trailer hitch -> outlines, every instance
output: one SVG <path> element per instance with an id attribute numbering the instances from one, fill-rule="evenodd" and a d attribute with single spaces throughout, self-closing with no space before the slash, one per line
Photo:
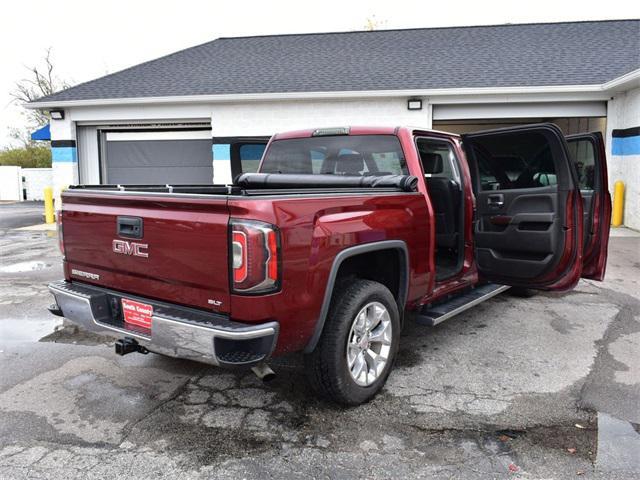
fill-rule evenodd
<path id="1" fill-rule="evenodd" d="M 130 353 L 137 352 L 144 354 L 148 354 L 150 352 L 143 346 L 139 345 L 137 341 L 130 337 L 126 337 L 115 342 L 115 353 L 119 355 L 123 356 Z"/>

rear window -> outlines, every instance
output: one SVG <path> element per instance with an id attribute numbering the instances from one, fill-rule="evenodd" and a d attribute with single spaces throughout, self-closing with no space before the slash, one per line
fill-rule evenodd
<path id="1" fill-rule="evenodd" d="M 277 140 L 272 143 L 265 155 L 260 172 L 265 173 L 306 174 L 328 174 L 358 176 L 371 175 L 407 175 L 408 171 L 405 159 L 398 138 L 392 135 L 350 135 Z"/>

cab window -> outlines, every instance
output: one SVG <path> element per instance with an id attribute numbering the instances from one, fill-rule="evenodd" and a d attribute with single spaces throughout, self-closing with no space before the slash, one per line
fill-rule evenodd
<path id="1" fill-rule="evenodd" d="M 351 176 L 378 175 L 408 175 L 408 169 L 398 138 L 392 135 L 333 135 L 304 138 L 286 139 L 273 141 L 265 155 L 261 169 L 261 173 L 316 174 L 329 174 Z"/>

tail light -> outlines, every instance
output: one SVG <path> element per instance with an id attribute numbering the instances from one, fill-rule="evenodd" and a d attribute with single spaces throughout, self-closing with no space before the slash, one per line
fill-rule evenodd
<path id="1" fill-rule="evenodd" d="M 264 222 L 243 220 L 232 220 L 230 224 L 230 233 L 231 283 L 233 292 L 244 294 L 262 294 L 277 291 L 280 287 L 280 242 L 279 231 L 272 225 Z"/>
<path id="2" fill-rule="evenodd" d="M 62 217 L 62 210 L 61 210 L 57 213 L 56 220 L 57 228 L 58 244 L 60 251 L 64 257 L 65 253 L 64 246 L 63 232 Z"/>

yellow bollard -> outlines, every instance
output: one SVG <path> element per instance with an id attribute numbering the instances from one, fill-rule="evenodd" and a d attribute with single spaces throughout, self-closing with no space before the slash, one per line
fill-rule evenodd
<path id="1" fill-rule="evenodd" d="M 619 180 L 614 183 L 614 193 L 612 213 L 612 226 L 617 227 L 622 226 L 623 222 L 624 194 L 625 186 L 623 181 Z"/>
<path id="2" fill-rule="evenodd" d="M 53 191 L 52 187 L 46 187 L 44 190 L 45 215 L 45 222 L 48 224 L 54 223 L 55 220 L 54 215 Z"/>

